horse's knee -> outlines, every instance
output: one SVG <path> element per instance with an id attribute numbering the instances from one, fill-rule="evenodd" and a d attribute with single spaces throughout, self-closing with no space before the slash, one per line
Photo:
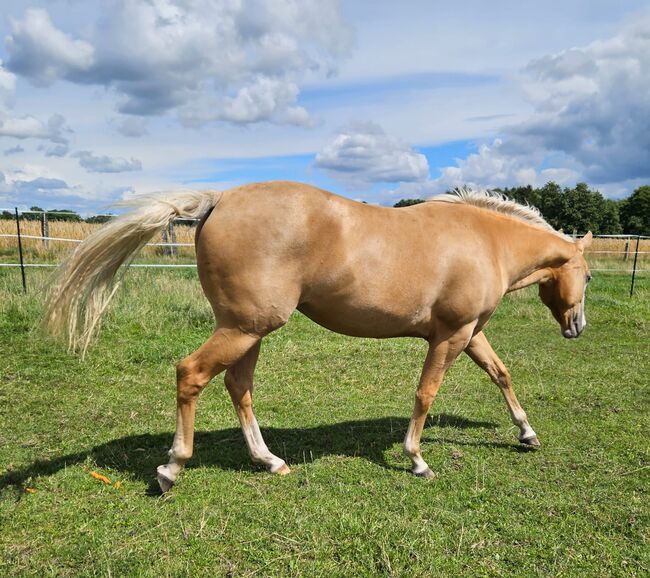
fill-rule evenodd
<path id="1" fill-rule="evenodd" d="M 178 364 L 176 369 L 177 383 L 177 397 L 179 401 L 188 401 L 196 397 L 208 384 L 210 377 L 205 371 L 202 371 L 197 362 L 190 357 L 187 357 Z"/>
<path id="2" fill-rule="evenodd" d="M 497 384 L 502 388 L 511 388 L 512 382 L 511 375 L 507 369 L 503 368 L 503 369 L 499 370 L 497 377 Z"/>
<path id="3" fill-rule="evenodd" d="M 511 376 L 507 368 L 503 364 L 486 362 L 483 365 L 485 370 L 496 385 L 503 389 L 510 388 L 512 383 Z"/>

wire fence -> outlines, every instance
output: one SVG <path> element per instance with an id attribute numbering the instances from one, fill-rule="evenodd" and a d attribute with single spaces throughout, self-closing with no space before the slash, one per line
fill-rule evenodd
<path id="1" fill-rule="evenodd" d="M 80 215 L 63 211 L 12 210 L 12 219 L 6 219 L 7 210 L 1 209 L 6 217 L 0 221 L 0 268 L 20 268 L 23 290 L 27 290 L 26 269 L 50 268 L 57 267 L 70 250 L 70 246 L 81 242 L 104 223 L 100 222 L 89 223 L 81 220 L 63 221 L 48 217 L 58 217 L 62 215 Z M 634 288 L 639 276 L 647 276 L 650 271 L 650 236 L 634 235 L 596 235 L 590 249 L 585 253 L 593 273 L 630 275 L 630 296 L 634 295 Z M 194 248 L 194 232 L 198 219 L 178 218 L 161 233 L 158 239 L 146 244 L 138 260 L 130 267 L 161 269 L 186 269 L 196 268 Z M 109 218 L 116 215 L 98 215 Z"/>

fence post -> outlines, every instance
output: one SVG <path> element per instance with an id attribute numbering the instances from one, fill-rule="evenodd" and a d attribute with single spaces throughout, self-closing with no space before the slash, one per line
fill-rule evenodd
<path id="1" fill-rule="evenodd" d="M 640 239 L 640 234 L 637 238 L 635 252 L 633 267 L 630 292 L 630 297 L 632 297 L 634 288 L 635 278 L 637 263 L 638 254 Z"/>
<path id="2" fill-rule="evenodd" d="M 49 224 L 46 211 L 42 212 L 41 229 L 41 235 L 43 238 L 43 244 L 46 249 L 49 247 L 49 243 L 48 239 L 49 235 Z"/>
<path id="3" fill-rule="evenodd" d="M 625 243 L 624 254 L 624 259 L 623 257 L 624 262 L 627 262 L 629 255 L 629 236 Z"/>
<path id="4" fill-rule="evenodd" d="M 23 255 L 21 234 L 20 227 L 19 215 L 17 207 L 15 207 L 15 216 L 16 222 L 18 243 L 22 283 L 24 293 L 27 293 L 24 262 Z"/>
<path id="5" fill-rule="evenodd" d="M 169 242 L 175 244 L 177 241 L 176 233 L 174 227 L 173 221 L 169 223 L 168 231 L 169 229 Z M 169 248 L 169 255 L 173 257 L 177 257 L 177 248 L 175 245 L 171 245 L 167 248 Z"/>

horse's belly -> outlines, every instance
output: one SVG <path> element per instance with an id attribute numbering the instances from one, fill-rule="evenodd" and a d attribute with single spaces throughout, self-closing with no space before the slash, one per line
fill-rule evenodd
<path id="1" fill-rule="evenodd" d="M 334 332 L 357 337 L 383 338 L 408 336 L 425 338 L 429 335 L 430 321 L 430 309 L 413 307 L 403 311 L 393 310 L 366 305 L 338 303 L 321 303 L 315 304 L 307 302 L 299 305 L 298 310 L 318 324 Z"/>

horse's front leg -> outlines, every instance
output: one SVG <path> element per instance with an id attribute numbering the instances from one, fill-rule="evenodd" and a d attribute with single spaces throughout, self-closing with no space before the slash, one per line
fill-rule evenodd
<path id="1" fill-rule="evenodd" d="M 404 452 L 412 461 L 412 472 L 416 475 L 424 477 L 433 477 L 433 472 L 422 458 L 420 450 L 420 440 L 426 418 L 430 407 L 436 396 L 446 371 L 465 348 L 471 338 L 473 330 L 475 324 L 471 324 L 454 333 L 445 340 L 431 340 L 415 398 L 415 405 L 404 442 Z"/>
<path id="2" fill-rule="evenodd" d="M 518 438 L 521 443 L 534 447 L 539 447 L 540 443 L 535 432 L 529 424 L 526 413 L 520 405 L 512 388 L 512 381 L 508 370 L 492 348 L 483 332 L 478 332 L 471 340 L 466 349 L 466 354 L 480 367 L 486 371 L 492 380 L 499 388 L 506 402 L 512 421 L 520 430 Z"/>

